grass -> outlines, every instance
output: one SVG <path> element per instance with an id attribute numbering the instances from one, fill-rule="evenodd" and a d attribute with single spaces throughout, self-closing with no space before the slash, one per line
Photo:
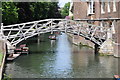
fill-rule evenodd
<path id="1" fill-rule="evenodd" d="M 4 74 L 4 76 L 3 80 L 12 80 L 11 75 L 8 75 Z"/>
<path id="2" fill-rule="evenodd" d="M 1 65 L 3 57 L 3 55 L 0 50 L 0 65 Z"/>
<path id="3" fill-rule="evenodd" d="M 86 47 L 94 49 L 93 48 L 92 46 L 91 48 L 91 46 L 80 43 L 79 44 L 80 47 Z"/>
<path id="4" fill-rule="evenodd" d="M 113 56 L 109 54 L 111 53 L 99 53 L 100 56 Z"/>

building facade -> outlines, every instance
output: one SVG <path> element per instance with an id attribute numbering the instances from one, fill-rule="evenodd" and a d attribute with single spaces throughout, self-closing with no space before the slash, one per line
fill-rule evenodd
<path id="1" fill-rule="evenodd" d="M 120 1 L 118 0 L 102 0 L 104 1 L 100 0 L 85 0 L 87 1 L 79 0 L 73 0 L 73 12 L 74 20 L 78 19 L 89 22 L 91 21 L 91 23 L 97 25 L 110 28 L 111 30 L 112 42 L 113 50 L 112 52 L 114 56 L 119 57 L 120 57 L 120 34 L 119 36 L 120 32 Z"/>

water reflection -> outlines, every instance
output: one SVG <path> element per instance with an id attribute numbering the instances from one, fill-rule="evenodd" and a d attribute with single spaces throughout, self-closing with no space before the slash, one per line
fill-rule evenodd
<path id="1" fill-rule="evenodd" d="M 29 46 L 31 53 L 32 54 L 27 55 L 23 55 L 16 59 L 14 62 L 8 63 L 5 65 L 7 66 L 5 72 L 7 74 L 12 74 L 10 75 L 14 78 L 54 78 L 112 78 L 114 74 L 118 73 L 118 59 L 111 56 L 99 56 L 94 54 L 94 50 L 90 48 L 84 47 L 81 48 L 71 44 L 68 40 L 67 37 L 67 35 L 63 33 L 63 34 L 58 36 L 58 40 L 54 41 L 55 40 L 49 40 L 48 38 L 48 34 L 44 35 L 43 34 L 44 40 L 41 40 L 36 38 L 32 38 L 27 41 L 27 45 Z"/>
<path id="2" fill-rule="evenodd" d="M 70 71 L 69 69 L 73 68 L 72 67 L 71 65 L 72 63 L 71 59 L 72 61 L 71 56 L 72 58 L 71 54 L 72 56 L 71 51 L 71 46 L 67 38 L 67 35 L 63 34 L 62 36 L 59 36 L 57 43 L 57 45 L 56 50 L 57 50 L 56 54 L 56 58 L 55 62 L 54 69 L 58 77 L 63 77 L 68 75 Z"/>

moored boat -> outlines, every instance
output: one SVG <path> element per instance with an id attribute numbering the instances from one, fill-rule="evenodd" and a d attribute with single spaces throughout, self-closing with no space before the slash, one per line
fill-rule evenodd
<path id="1" fill-rule="evenodd" d="M 56 36 L 54 35 L 50 36 L 49 35 L 49 39 L 54 40 L 56 40 Z"/>
<path id="2" fill-rule="evenodd" d="M 29 53 L 29 48 L 27 47 L 23 47 L 22 49 L 22 53 L 27 54 Z"/>
<path id="3" fill-rule="evenodd" d="M 120 80 L 120 76 L 118 75 L 114 75 L 115 80 Z"/>
<path id="4" fill-rule="evenodd" d="M 19 54 L 9 54 L 9 56 L 7 58 L 8 61 L 12 61 L 18 57 L 19 56 L 21 55 Z"/>
<path id="5" fill-rule="evenodd" d="M 26 44 L 22 44 L 21 46 L 20 44 L 20 48 L 26 47 L 27 45 Z"/>
<path id="6" fill-rule="evenodd" d="M 20 54 L 22 51 L 22 49 L 20 48 L 16 48 L 15 50 L 15 54 Z"/>
<path id="7" fill-rule="evenodd" d="M 15 53 L 17 54 L 21 54 L 19 53 L 24 54 L 28 54 L 29 53 L 29 49 L 26 44 L 23 44 L 19 46 L 19 47 L 15 49 Z"/>

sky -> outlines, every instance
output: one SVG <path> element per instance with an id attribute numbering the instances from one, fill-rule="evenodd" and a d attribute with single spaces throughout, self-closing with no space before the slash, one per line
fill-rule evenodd
<path id="1" fill-rule="evenodd" d="M 59 0 L 59 4 L 57 4 L 61 7 L 64 7 L 65 3 L 70 2 L 72 1 L 70 0 Z"/>

